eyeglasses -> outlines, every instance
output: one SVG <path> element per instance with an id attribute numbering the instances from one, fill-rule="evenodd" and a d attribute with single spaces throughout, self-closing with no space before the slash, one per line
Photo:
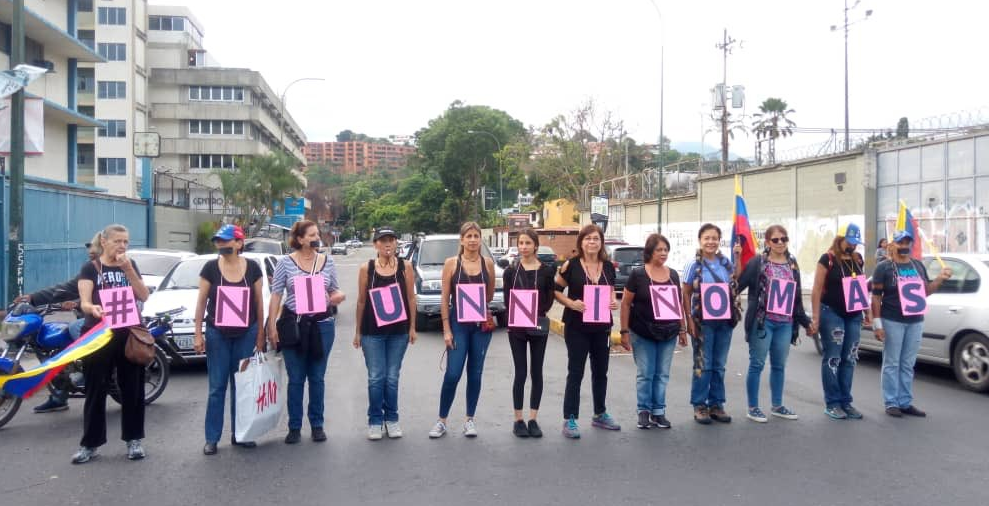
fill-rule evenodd
<path id="1" fill-rule="evenodd" d="M 789 238 L 786 236 L 782 236 L 784 237 L 780 237 L 769 239 L 773 244 L 778 244 L 781 242 L 785 244 L 789 242 Z"/>
<path id="2" fill-rule="evenodd" d="M 586 236 L 583 240 L 586 242 L 601 242 L 601 239 L 596 236 Z"/>

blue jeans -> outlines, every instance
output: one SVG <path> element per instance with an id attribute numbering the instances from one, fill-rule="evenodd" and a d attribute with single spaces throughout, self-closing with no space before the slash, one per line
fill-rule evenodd
<path id="1" fill-rule="evenodd" d="M 301 356 L 296 348 L 287 348 L 282 351 L 288 376 L 288 392 L 287 405 L 289 418 L 288 425 L 289 430 L 300 430 L 302 426 L 303 410 L 303 395 L 306 383 L 308 380 L 309 392 L 308 417 L 311 428 L 322 428 L 324 421 L 324 403 L 325 389 L 324 378 L 328 360 L 333 345 L 335 334 L 335 323 L 333 319 L 326 321 L 322 321 L 318 323 L 323 345 L 323 353 L 320 357 Z"/>
<path id="2" fill-rule="evenodd" d="M 633 355 L 637 370 L 636 381 L 637 411 L 648 411 L 654 415 L 665 415 L 666 407 L 666 391 L 669 380 L 672 361 L 676 344 L 676 338 L 663 341 L 659 341 L 641 337 L 633 332 L 631 336 L 633 347 Z"/>
<path id="3" fill-rule="evenodd" d="M 397 334 L 393 335 L 364 335 L 360 338 L 368 374 L 368 395 L 369 399 L 368 420 L 368 425 L 380 425 L 384 422 L 395 422 L 399 421 L 398 407 L 399 375 L 404 355 L 408 346 L 409 338 L 408 334 Z"/>
<path id="4" fill-rule="evenodd" d="M 771 364 L 770 381 L 772 407 L 782 406 L 786 362 L 791 344 L 793 323 L 789 322 L 783 323 L 766 319 L 762 330 L 754 329 L 750 334 L 749 343 L 749 367 L 746 382 L 746 386 L 749 408 L 759 407 L 759 390 L 761 375 L 765 365 L 767 354 L 769 355 Z"/>
<path id="5" fill-rule="evenodd" d="M 912 389 L 915 363 L 922 339 L 923 322 L 909 323 L 900 323 L 887 319 L 883 321 L 886 336 L 884 344 L 881 380 L 881 386 L 885 407 L 896 407 L 905 408 L 911 405 L 913 400 Z"/>
<path id="6" fill-rule="evenodd" d="M 224 421 L 224 405 L 228 383 L 230 390 L 230 405 L 231 433 L 235 433 L 236 413 L 236 392 L 234 376 L 241 360 L 252 355 L 257 335 L 257 323 L 248 327 L 240 336 L 224 336 L 215 327 L 207 326 L 205 334 L 206 346 L 206 358 L 208 378 L 208 397 L 205 422 L 205 438 L 207 442 L 216 443 L 220 440 Z"/>
<path id="7" fill-rule="evenodd" d="M 823 350 L 821 373 L 826 407 L 842 407 L 852 404 L 852 385 L 855 365 L 857 362 L 863 314 L 859 313 L 844 319 L 826 305 L 822 304 L 820 312 L 819 332 Z"/>
<path id="8" fill-rule="evenodd" d="M 467 389 L 466 416 L 474 417 L 480 393 L 483 369 L 486 353 L 492 337 L 492 332 L 482 332 L 479 324 L 471 323 L 460 324 L 451 318 L 450 325 L 453 335 L 454 349 L 448 351 L 446 369 L 442 384 L 439 411 L 439 417 L 445 419 L 448 415 L 451 408 L 458 384 L 464 371 L 465 363 L 467 370 Z"/>
<path id="9" fill-rule="evenodd" d="M 693 406 L 723 407 L 726 400 L 724 379 L 725 375 L 725 368 L 730 347 L 733 328 L 726 322 L 710 322 L 701 324 L 701 331 L 703 335 L 703 345 L 704 362 L 701 376 L 692 375 L 691 402 Z M 699 343 L 697 339 L 693 339 L 693 346 L 697 347 Z"/>

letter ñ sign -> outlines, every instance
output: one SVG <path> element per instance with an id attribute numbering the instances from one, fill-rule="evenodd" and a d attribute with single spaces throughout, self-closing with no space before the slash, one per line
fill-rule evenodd
<path id="1" fill-rule="evenodd" d="M 678 287 L 671 285 L 650 285 L 650 289 L 651 303 L 655 320 L 668 321 L 672 320 L 677 321 L 682 320 L 682 314 L 679 291 Z"/>

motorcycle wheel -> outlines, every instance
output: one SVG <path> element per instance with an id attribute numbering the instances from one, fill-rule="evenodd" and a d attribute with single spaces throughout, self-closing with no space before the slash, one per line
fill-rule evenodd
<path id="1" fill-rule="evenodd" d="M 145 405 L 149 405 L 160 397 L 168 383 L 170 372 L 170 366 L 168 358 L 162 350 L 156 347 L 154 361 L 146 367 L 145 374 Z M 109 395 L 119 404 L 121 401 L 119 389 L 115 375 L 111 380 L 109 391 Z"/>
<path id="2" fill-rule="evenodd" d="M 2 427 L 12 419 L 18 411 L 22 401 L 21 398 L 13 395 L 5 394 L 0 395 L 0 427 Z M 13 373 L 14 374 L 21 372 L 22 370 L 18 365 Z"/>

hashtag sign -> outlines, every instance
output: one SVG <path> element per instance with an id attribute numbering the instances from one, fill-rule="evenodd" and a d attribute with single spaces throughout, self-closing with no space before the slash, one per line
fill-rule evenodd
<path id="1" fill-rule="evenodd" d="M 128 286 L 126 287 L 112 288 L 99 290 L 100 299 L 103 310 L 104 319 L 108 322 L 111 328 L 118 328 L 135 326 L 140 324 L 140 317 L 137 306 L 132 287 Z"/>

